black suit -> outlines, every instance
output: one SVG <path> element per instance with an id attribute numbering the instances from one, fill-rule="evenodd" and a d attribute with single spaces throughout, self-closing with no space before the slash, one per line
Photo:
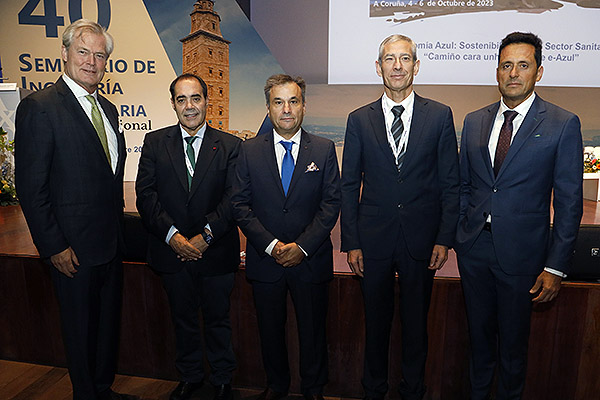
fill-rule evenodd
<path id="1" fill-rule="evenodd" d="M 363 384 L 367 397 L 383 397 L 387 391 L 389 338 L 394 305 L 393 290 L 394 274 L 398 273 L 400 278 L 402 334 L 402 370 L 405 383 L 401 390 L 407 398 L 420 397 L 424 391 L 423 377 L 427 351 L 427 316 L 434 273 L 427 268 L 435 244 L 452 247 L 458 216 L 458 156 L 452 113 L 449 107 L 416 95 L 407 148 L 402 168 L 398 171 L 393 153 L 388 141 L 381 99 L 352 112 L 348 118 L 342 168 L 342 211 L 341 215 L 342 251 L 361 249 L 364 257 L 364 277 L 361 281 L 365 303 L 366 335 L 365 366 Z"/>
<path id="2" fill-rule="evenodd" d="M 118 128 L 118 114 L 114 105 L 101 96 L 97 98 L 117 137 L 118 157 L 116 172 L 113 173 L 95 129 L 77 99 L 61 77 L 53 86 L 32 94 L 24 99 L 17 109 L 16 132 L 16 184 L 21 205 L 30 229 L 32 237 L 41 257 L 47 258 L 71 247 L 79 260 L 78 271 L 72 279 L 51 268 L 61 309 L 61 318 L 69 368 L 75 398 L 92 399 L 109 389 L 115 374 L 121 299 L 122 274 L 121 257 L 123 246 L 123 173 L 126 153 L 124 137 Z"/>
<path id="3" fill-rule="evenodd" d="M 246 260 L 246 275 L 252 281 L 262 346 L 263 358 L 269 387 L 278 392 L 288 392 L 290 378 L 285 337 L 286 302 L 288 289 L 291 294 L 297 316 L 300 342 L 301 389 L 304 394 L 319 394 L 327 381 L 327 354 L 325 322 L 327 309 L 327 282 L 333 277 L 333 259 L 330 232 L 337 220 L 340 205 L 339 182 L 339 171 L 334 144 L 329 140 L 302 131 L 299 151 L 287 197 L 284 193 L 275 155 L 272 133 L 259 136 L 243 143 L 240 151 L 232 199 L 235 218 L 248 240 Z M 285 243 L 296 242 L 308 255 L 296 267 L 284 268 L 264 251 L 275 238 Z"/>
<path id="4" fill-rule="evenodd" d="M 191 189 L 188 184 L 183 141 L 180 124 L 148 133 L 145 138 L 136 181 L 137 208 L 149 233 L 148 260 L 153 269 L 160 273 L 169 298 L 177 342 L 177 367 L 186 382 L 200 382 L 204 378 L 202 346 L 202 335 L 198 315 L 199 307 L 203 311 L 206 354 L 212 369 L 211 382 L 215 385 L 228 384 L 231 380 L 231 373 L 235 368 L 235 360 L 231 343 L 231 326 L 229 318 L 229 299 L 233 284 L 233 274 L 239 266 L 239 236 L 232 217 L 230 199 L 235 166 L 240 140 L 233 136 L 207 126 L 197 159 Z M 208 223 L 215 239 L 199 260 L 182 262 L 165 240 L 171 226 L 175 226 L 183 236 L 189 239 L 203 232 Z"/>

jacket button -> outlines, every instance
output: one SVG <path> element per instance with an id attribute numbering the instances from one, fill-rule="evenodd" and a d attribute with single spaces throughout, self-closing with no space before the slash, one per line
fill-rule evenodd
<path id="1" fill-rule="evenodd" d="M 282 211 L 284 212 L 282 213 L 287 213 L 288 211 L 288 210 L 284 208 Z"/>
<path id="2" fill-rule="evenodd" d="M 498 192 L 498 188 L 494 187 L 493 189 L 493 193 L 497 193 Z"/>
<path id="3" fill-rule="evenodd" d="M 483 212 L 483 216 L 484 218 L 488 216 L 487 212 Z"/>
<path id="4" fill-rule="evenodd" d="M 403 207 L 403 204 L 398 204 L 397 208 L 398 207 L 400 209 L 404 208 Z"/>
<path id="5" fill-rule="evenodd" d="M 403 182 L 403 180 L 402 179 L 398 179 L 397 183 L 398 182 L 400 184 L 404 183 Z"/>

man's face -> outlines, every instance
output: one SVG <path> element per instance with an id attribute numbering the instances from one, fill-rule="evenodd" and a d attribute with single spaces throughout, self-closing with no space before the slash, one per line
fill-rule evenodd
<path id="1" fill-rule="evenodd" d="M 187 133 L 193 136 L 204 123 L 206 117 L 207 101 L 203 94 L 201 83 L 196 79 L 182 79 L 177 82 L 174 88 L 174 98 L 171 99 L 172 106 L 176 113 L 179 121 L 181 125 Z"/>
<path id="2" fill-rule="evenodd" d="M 305 106 L 303 103 L 301 89 L 296 83 L 292 82 L 281 85 L 273 86 L 270 91 L 269 100 L 267 107 L 269 117 L 277 133 L 287 139 L 291 138 L 298 130 L 302 123 L 305 110 Z"/>
<path id="3" fill-rule="evenodd" d="M 62 59 L 65 64 L 65 73 L 78 84 L 90 93 L 93 93 L 104 76 L 105 67 L 108 57 L 106 50 L 106 41 L 103 35 L 83 31 L 83 32 L 76 32 L 74 39 L 69 48 L 67 49 L 63 46 L 61 51 Z"/>
<path id="4" fill-rule="evenodd" d="M 530 96 L 534 90 L 536 82 L 541 79 L 543 72 L 543 66 L 537 67 L 535 59 L 535 49 L 533 45 L 525 43 L 514 43 L 505 47 L 501 52 L 497 69 L 497 77 L 498 87 L 507 106 L 513 108 L 520 104 Z"/>
<path id="5" fill-rule="evenodd" d="M 381 60 L 376 61 L 377 74 L 383 79 L 386 94 L 393 100 L 399 102 L 408 96 L 412 90 L 413 78 L 418 74 L 420 62 L 414 60 L 410 43 L 403 40 L 392 42 L 385 44 Z"/>

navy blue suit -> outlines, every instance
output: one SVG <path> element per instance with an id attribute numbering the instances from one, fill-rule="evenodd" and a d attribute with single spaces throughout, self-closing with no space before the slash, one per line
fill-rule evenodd
<path id="1" fill-rule="evenodd" d="M 458 215 L 458 195 L 459 179 L 457 145 L 451 109 L 443 104 L 415 95 L 413 114 L 406 153 L 403 165 L 399 173 L 387 137 L 381 99 L 360 108 L 348 116 L 342 170 L 342 209 L 341 213 L 342 251 L 361 249 L 364 257 L 364 277 L 361 281 L 365 303 L 366 329 L 365 363 L 363 381 L 366 397 L 383 397 L 388 390 L 388 363 L 389 341 L 394 305 L 393 288 L 395 273 L 399 273 L 401 290 L 402 348 L 403 355 L 402 370 L 404 381 L 401 390 L 406 397 L 420 398 L 425 391 L 423 380 L 427 349 L 427 318 L 434 273 L 428 267 L 434 244 L 453 246 Z"/>
<path id="2" fill-rule="evenodd" d="M 116 368 L 121 303 L 122 273 L 121 257 L 124 249 L 123 230 L 123 176 L 126 153 L 123 133 L 119 131 L 117 110 L 111 102 L 98 94 L 98 100 L 116 135 L 118 152 L 117 170 L 113 173 L 95 128 L 71 90 L 61 77 L 54 85 L 30 95 L 18 105 L 16 120 L 16 185 L 22 209 L 27 221 L 33 240 L 42 258 L 48 258 L 71 247 L 76 255 L 80 264 L 73 278 L 67 277 L 52 266 L 51 271 L 61 311 L 61 321 L 69 371 L 75 399 L 93 399 L 107 394 L 113 381 Z"/>
<path id="3" fill-rule="evenodd" d="M 543 269 L 547 267 L 567 273 L 582 214 L 582 141 L 579 120 L 577 116 L 537 97 L 533 103 L 515 136 L 496 178 L 487 146 L 499 103 L 495 103 L 466 116 L 462 134 L 460 157 L 461 162 L 460 217 L 455 246 L 458 256 L 469 321 L 472 349 L 471 373 L 472 399 L 482 399 L 488 394 L 494 373 L 498 348 L 500 355 L 498 389 L 498 399 L 519 398 L 524 384 L 532 297 L 528 292 Z M 553 193 L 554 230 L 550 233 L 550 209 Z M 491 232 L 481 230 L 491 214 Z"/>
<path id="4" fill-rule="evenodd" d="M 327 353 L 325 324 L 327 309 L 327 283 L 333 276 L 333 258 L 330 232 L 337 220 L 340 206 L 339 171 L 334 144 L 329 140 L 302 131 L 299 151 L 287 197 L 284 193 L 275 155 L 272 133 L 262 135 L 242 143 L 239 155 L 232 199 L 235 217 L 248 242 L 246 250 L 246 276 L 252 281 L 262 346 L 263 358 L 269 387 L 278 392 L 288 392 L 290 379 L 285 340 L 286 299 L 288 290 L 291 294 L 297 317 L 300 341 L 301 377 L 301 391 L 306 394 L 320 393 L 327 380 Z M 296 242 L 308 255 L 298 265 L 286 269 L 264 251 L 275 238 L 285 243 Z"/>

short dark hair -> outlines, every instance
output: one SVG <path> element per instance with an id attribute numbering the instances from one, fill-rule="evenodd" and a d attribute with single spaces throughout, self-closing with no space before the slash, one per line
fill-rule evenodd
<path id="1" fill-rule="evenodd" d="M 174 100 L 175 94 L 175 87 L 177 83 L 181 80 L 188 79 L 196 79 L 200 84 L 201 85 L 204 98 L 207 99 L 207 85 L 204 81 L 203 79 L 196 75 L 191 73 L 186 73 L 179 76 L 174 80 L 172 82 L 170 85 L 169 90 L 171 95 L 171 99 Z"/>
<path id="2" fill-rule="evenodd" d="M 303 78 L 299 76 L 294 78 L 289 75 L 285 74 L 277 74 L 269 77 L 266 82 L 264 89 L 266 104 L 268 105 L 270 101 L 270 91 L 274 86 L 283 85 L 289 83 L 295 83 L 301 88 L 302 101 L 303 105 L 305 102 L 305 98 L 306 84 Z"/>
<path id="3" fill-rule="evenodd" d="M 532 33 L 514 32 L 507 35 L 502 41 L 499 48 L 499 60 L 502 51 L 505 47 L 511 44 L 516 44 L 520 43 L 529 44 L 535 47 L 535 51 L 534 56 L 538 69 L 542 63 L 542 40 L 536 35 Z"/>

